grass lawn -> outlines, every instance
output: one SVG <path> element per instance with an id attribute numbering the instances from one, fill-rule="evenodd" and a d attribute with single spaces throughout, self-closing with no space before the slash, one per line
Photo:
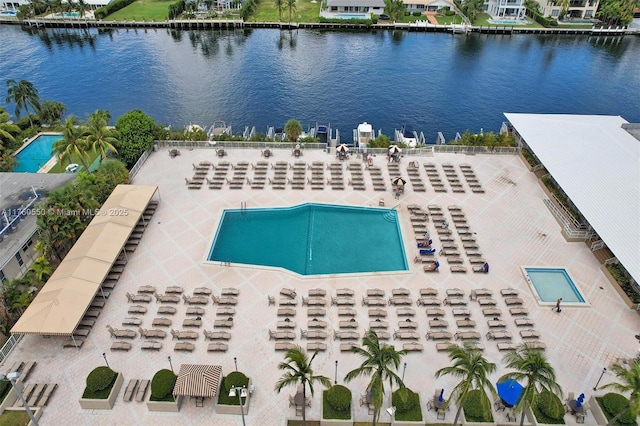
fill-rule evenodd
<path id="1" fill-rule="evenodd" d="M 296 10 L 292 12 L 292 22 L 298 22 L 315 23 L 319 22 L 319 18 L 320 2 L 315 2 L 313 3 L 309 0 L 297 0 L 295 4 Z M 279 18 L 277 9 L 273 0 L 259 0 L 257 3 L 257 8 L 253 15 L 247 21 L 254 22 L 278 22 Z M 289 22 L 289 12 L 286 7 L 282 12 L 282 22 Z"/>
<path id="2" fill-rule="evenodd" d="M 436 19 L 440 25 L 461 24 L 463 23 L 462 18 L 458 15 L 447 16 L 445 15 L 438 15 L 437 14 Z"/>
<path id="3" fill-rule="evenodd" d="M 559 23 L 558 28 L 569 29 L 592 29 L 594 25 L 590 24 L 563 24 Z"/>
<path id="4" fill-rule="evenodd" d="M 70 162 L 65 162 L 63 166 L 61 162 L 57 162 L 51 169 L 48 173 L 64 173 L 67 165 L 74 163 L 78 164 L 82 167 L 82 163 L 77 155 L 72 155 Z M 93 163 L 95 162 L 99 155 L 96 151 L 92 150 L 89 153 L 89 160 L 86 162 L 91 166 L 88 168 L 92 169 Z"/>
<path id="5" fill-rule="evenodd" d="M 24 411 L 5 411 L 0 417 L 0 426 L 12 426 L 27 425 L 30 421 L 29 415 Z"/>
<path id="6" fill-rule="evenodd" d="M 109 21 L 128 21 L 132 20 L 139 21 L 164 21 L 168 16 L 168 6 L 176 0 L 139 0 L 126 7 L 107 16 L 104 20 Z"/>
<path id="7" fill-rule="evenodd" d="M 473 24 L 474 26 L 497 26 L 489 22 L 487 21 L 492 18 L 490 15 L 485 13 L 480 13 L 476 18 Z M 524 25 L 516 25 L 502 24 L 496 25 L 501 27 L 506 26 L 510 26 L 528 28 L 544 28 L 542 25 L 536 22 L 532 18 L 527 18 L 530 24 Z"/>

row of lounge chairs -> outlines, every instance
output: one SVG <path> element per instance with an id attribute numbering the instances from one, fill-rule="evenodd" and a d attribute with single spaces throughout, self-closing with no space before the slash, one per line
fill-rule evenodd
<path id="1" fill-rule="evenodd" d="M 407 168 L 407 173 L 412 186 L 412 190 L 415 192 L 426 192 L 426 187 L 420 175 L 420 169 L 418 161 L 410 161 Z"/>
<path id="2" fill-rule="evenodd" d="M 29 407 L 40 407 L 48 405 L 48 403 L 52 395 L 58 386 L 56 383 L 44 384 L 38 384 L 30 383 L 25 385 L 22 391 L 22 396 Z M 17 399 L 13 407 L 22 407 L 23 405 L 21 400 Z"/>
<path id="3" fill-rule="evenodd" d="M 471 189 L 472 193 L 483 193 L 485 192 L 482 186 L 478 180 L 475 173 L 472 168 L 470 164 L 464 163 L 459 165 L 461 171 L 467 183 Z"/>

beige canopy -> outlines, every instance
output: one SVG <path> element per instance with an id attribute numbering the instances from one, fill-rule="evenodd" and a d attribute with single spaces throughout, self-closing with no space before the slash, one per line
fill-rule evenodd
<path id="1" fill-rule="evenodd" d="M 217 395 L 218 387 L 221 380 L 222 371 L 222 367 L 217 365 L 205 365 L 183 364 L 181 366 L 173 392 L 174 396 L 185 396 L 206 398 L 212 398 Z"/>
<path id="2" fill-rule="evenodd" d="M 115 261 L 122 251 L 131 233 L 157 190 L 157 186 L 139 185 L 118 185 L 85 230 L 67 255 L 11 330 L 13 334 L 68 335 L 72 334 L 97 293 Z"/>

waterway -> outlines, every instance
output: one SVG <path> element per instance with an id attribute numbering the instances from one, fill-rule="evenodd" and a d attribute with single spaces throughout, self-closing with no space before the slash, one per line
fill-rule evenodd
<path id="1" fill-rule="evenodd" d="M 288 118 L 296 118 L 304 124 L 327 123 L 340 130 L 342 138 L 351 138 L 352 129 L 365 120 L 388 135 L 407 122 L 433 142 L 439 130 L 449 139 L 466 130 L 499 130 L 505 112 L 606 114 L 620 115 L 629 121 L 640 122 L 640 37 L 604 37 L 517 35 L 458 35 L 375 30 L 362 32 L 251 30 L 221 31 L 191 31 L 115 29 L 111 30 L 29 29 L 0 24 L 0 78 L 26 79 L 36 84 L 42 98 L 62 101 L 72 113 L 82 118 L 97 109 L 108 109 L 114 118 L 131 109 L 141 109 L 162 123 L 181 126 L 191 123 L 209 126 L 216 120 L 225 120 L 237 134 L 249 125 L 264 133 L 268 126 L 282 127 Z"/>

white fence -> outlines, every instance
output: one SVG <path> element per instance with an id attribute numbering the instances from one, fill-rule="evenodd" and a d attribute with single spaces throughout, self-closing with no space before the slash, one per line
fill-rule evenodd
<path id="1" fill-rule="evenodd" d="M 16 335 L 17 334 L 12 334 L 2 347 L 0 350 L 0 364 L 4 361 L 11 351 L 17 344 L 21 339 L 23 335 L 22 334 Z"/>

